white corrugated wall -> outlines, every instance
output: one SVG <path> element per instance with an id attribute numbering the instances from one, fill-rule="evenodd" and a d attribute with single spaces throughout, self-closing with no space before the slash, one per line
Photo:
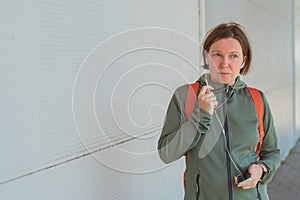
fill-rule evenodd
<path id="1" fill-rule="evenodd" d="M 183 193 L 182 178 L 183 168 L 181 160 L 167 167 L 161 162 L 156 152 L 156 144 L 166 107 L 171 94 L 178 85 L 196 79 L 199 62 L 199 46 L 198 1 L 185 2 L 177 0 L 157 1 L 132 1 L 124 0 L 118 1 L 98 0 L 81 1 L 69 0 L 59 1 L 43 0 L 13 1 L 0 1 L 0 71 L 0 92 L 1 129 L 0 152 L 0 199 L 73 199 L 102 199 L 182 199 Z"/>

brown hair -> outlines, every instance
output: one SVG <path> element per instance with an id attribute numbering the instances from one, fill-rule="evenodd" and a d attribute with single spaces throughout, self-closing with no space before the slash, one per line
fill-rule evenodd
<path id="1" fill-rule="evenodd" d="M 242 48 L 243 54 L 243 55 L 246 59 L 244 66 L 241 70 L 240 68 L 240 74 L 245 75 L 249 72 L 252 58 L 252 51 L 250 43 L 248 38 L 242 26 L 236 23 L 230 22 L 232 23 L 223 23 L 211 29 L 207 34 L 204 41 L 203 46 L 202 56 L 205 63 L 204 68 L 208 70 L 208 65 L 205 60 L 205 52 L 209 52 L 210 48 L 212 44 L 221 39 L 232 38 L 236 39 L 240 44 Z"/>

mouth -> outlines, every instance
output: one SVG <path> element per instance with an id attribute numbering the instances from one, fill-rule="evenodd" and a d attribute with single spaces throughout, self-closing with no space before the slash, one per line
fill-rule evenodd
<path id="1" fill-rule="evenodd" d="M 232 73 L 226 72 L 219 72 L 220 75 L 230 75 Z"/>

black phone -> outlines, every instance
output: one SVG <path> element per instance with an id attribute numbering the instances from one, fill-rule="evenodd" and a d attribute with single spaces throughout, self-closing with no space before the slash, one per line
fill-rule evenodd
<path id="1" fill-rule="evenodd" d="M 247 172 L 245 172 L 245 173 L 237 175 L 236 178 L 237 176 L 237 183 L 240 184 L 245 181 L 251 178 L 251 175 Z"/>

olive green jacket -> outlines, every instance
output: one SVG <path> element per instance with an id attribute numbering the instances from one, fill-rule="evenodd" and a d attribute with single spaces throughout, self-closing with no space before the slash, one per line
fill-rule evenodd
<path id="1" fill-rule="evenodd" d="M 186 155 L 185 200 L 227 200 L 249 200 L 260 199 L 265 200 L 269 199 L 267 192 L 267 184 L 272 178 L 280 163 L 280 151 L 277 145 L 277 139 L 272 116 L 268 103 L 263 93 L 262 94 L 265 109 L 264 116 L 264 128 L 265 134 L 259 159 L 255 152 L 259 139 L 258 123 L 259 123 L 254 103 L 245 83 L 238 78 L 233 86 L 216 84 L 212 83 L 209 74 L 204 74 L 199 80 L 200 84 L 199 89 L 208 82 L 213 88 L 219 104 L 213 115 L 199 109 L 197 100 L 196 99 L 194 112 L 186 120 L 185 106 L 186 98 L 189 85 L 183 85 L 176 90 L 170 102 L 160 138 L 158 142 L 158 149 L 161 159 L 166 163 L 170 163 Z M 267 167 L 268 171 L 263 176 L 256 188 L 249 189 L 245 190 L 238 188 L 234 182 L 234 177 L 242 172 L 246 172 L 249 166 L 254 163 L 262 163 Z"/>

